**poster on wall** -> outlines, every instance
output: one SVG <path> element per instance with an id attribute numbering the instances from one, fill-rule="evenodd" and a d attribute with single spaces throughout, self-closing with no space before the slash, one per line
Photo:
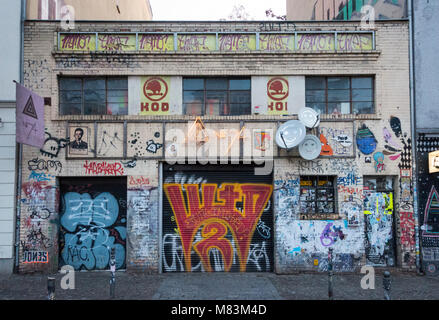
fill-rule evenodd
<path id="1" fill-rule="evenodd" d="M 166 115 L 170 113 L 170 104 L 169 100 L 170 94 L 170 77 L 165 77 L 154 76 L 150 77 L 141 77 L 141 86 L 140 115 Z"/>
<path id="2" fill-rule="evenodd" d="M 268 78 L 267 85 L 267 101 L 268 105 L 267 110 L 270 115 L 288 115 L 288 97 L 290 93 L 289 90 L 289 83 L 287 77 L 272 77 Z"/>
<path id="3" fill-rule="evenodd" d="M 74 126 L 70 126 L 69 129 L 70 142 L 69 143 L 69 155 L 84 155 L 82 156 L 88 155 L 89 143 L 89 127 Z"/>
<path id="4" fill-rule="evenodd" d="M 429 155 L 429 173 L 434 173 L 439 172 L 439 149 L 438 151 L 430 152 Z"/>

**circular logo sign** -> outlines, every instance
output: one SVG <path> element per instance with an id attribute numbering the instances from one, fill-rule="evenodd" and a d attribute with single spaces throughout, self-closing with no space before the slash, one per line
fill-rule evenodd
<path id="1" fill-rule="evenodd" d="M 155 78 L 151 78 L 146 81 L 143 87 L 143 91 L 145 96 L 146 97 L 152 101 L 159 101 L 165 98 L 168 92 L 168 87 L 165 81 L 162 79 L 158 77 L 153 77 Z"/>
<path id="2" fill-rule="evenodd" d="M 279 101 L 283 100 L 288 97 L 289 93 L 289 85 L 287 80 L 283 78 L 278 77 L 276 78 L 272 78 L 267 84 L 267 93 L 268 95 L 272 100 Z"/>

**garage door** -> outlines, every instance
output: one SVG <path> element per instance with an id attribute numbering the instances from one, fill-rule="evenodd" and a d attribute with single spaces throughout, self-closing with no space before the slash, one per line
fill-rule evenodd
<path id="1" fill-rule="evenodd" d="M 270 272 L 273 268 L 273 237 L 272 190 L 272 175 L 254 175 L 254 167 L 250 166 L 164 166 L 163 179 L 163 211 L 162 268 L 164 272 L 223 272 Z"/>
<path id="2" fill-rule="evenodd" d="M 71 265 L 76 270 L 109 270 L 111 248 L 115 248 L 116 269 L 125 269 L 126 243 L 126 178 L 60 178 L 61 196 L 60 221 L 60 268 L 64 265 Z"/>

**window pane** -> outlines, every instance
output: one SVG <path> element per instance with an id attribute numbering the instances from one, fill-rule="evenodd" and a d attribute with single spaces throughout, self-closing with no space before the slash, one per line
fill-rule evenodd
<path id="1" fill-rule="evenodd" d="M 106 91 L 104 90 L 84 90 L 84 103 L 89 102 L 100 102 L 105 104 L 106 100 Z"/>
<path id="2" fill-rule="evenodd" d="M 329 77 L 328 80 L 328 89 L 349 89 L 349 78 L 347 77 Z"/>
<path id="3" fill-rule="evenodd" d="M 128 87 L 128 82 L 127 78 L 111 78 L 107 80 L 107 85 L 109 90 L 114 89 L 127 89 Z"/>
<path id="4" fill-rule="evenodd" d="M 186 90 L 204 90 L 204 79 L 197 79 L 193 78 L 191 79 L 183 79 L 183 89 Z"/>
<path id="5" fill-rule="evenodd" d="M 336 102 L 349 101 L 350 99 L 350 91 L 348 90 L 328 90 L 328 102 Z"/>
<path id="6" fill-rule="evenodd" d="M 60 114 L 63 115 L 80 115 L 81 113 L 81 104 L 60 104 Z"/>
<path id="7" fill-rule="evenodd" d="M 183 103 L 204 103 L 204 92 L 202 91 L 184 91 L 183 98 Z"/>
<path id="8" fill-rule="evenodd" d="M 317 211 L 320 213 L 334 213 L 334 206 L 333 202 L 322 202 L 318 201 L 317 204 Z"/>
<path id="9" fill-rule="evenodd" d="M 374 113 L 374 109 L 373 102 L 354 102 L 353 105 L 353 113 L 356 114 L 372 114 Z"/>
<path id="10" fill-rule="evenodd" d="M 343 102 L 339 103 L 328 103 L 328 114 L 350 114 L 350 103 L 348 102 Z"/>
<path id="11" fill-rule="evenodd" d="M 307 90 L 306 93 L 306 101 L 309 102 L 325 102 L 326 100 L 326 94 L 325 90 Z"/>
<path id="12" fill-rule="evenodd" d="M 306 90 L 311 89 L 326 89 L 326 81 L 324 77 L 306 77 Z"/>
<path id="13" fill-rule="evenodd" d="M 84 90 L 88 89 L 99 90 L 105 90 L 105 79 L 89 78 L 85 78 L 84 81 Z"/>
<path id="14" fill-rule="evenodd" d="M 374 78 L 368 77 L 359 77 L 355 78 L 356 77 L 352 78 L 352 88 L 357 88 L 372 89 L 373 79 Z"/>
<path id="15" fill-rule="evenodd" d="M 372 94 L 372 90 L 370 89 L 354 89 L 356 90 L 352 90 L 352 101 L 372 101 L 373 99 Z"/>
<path id="16" fill-rule="evenodd" d="M 196 116 L 204 114 L 202 112 L 202 109 L 203 105 L 198 103 L 187 103 L 189 104 L 184 104 L 184 110 L 186 115 Z"/>
<path id="17" fill-rule="evenodd" d="M 60 90 L 82 90 L 82 79 L 80 78 L 60 78 L 59 80 Z"/>
<path id="18" fill-rule="evenodd" d="M 234 92 L 230 92 L 230 103 L 251 103 L 251 96 L 250 92 L 246 91 L 232 91 Z"/>
<path id="19" fill-rule="evenodd" d="M 249 103 L 247 104 L 231 104 L 230 107 L 229 115 L 242 115 L 251 114 L 251 104 Z M 224 115 L 227 115 L 227 113 L 224 113 Z"/>
<path id="20" fill-rule="evenodd" d="M 325 114 L 326 112 L 326 103 L 311 103 L 307 102 L 305 106 L 313 109 L 321 114 Z"/>
<path id="21" fill-rule="evenodd" d="M 250 90 L 251 84 L 251 83 L 250 79 L 235 79 L 229 81 L 230 89 L 231 90 Z"/>
<path id="22" fill-rule="evenodd" d="M 227 92 L 225 91 L 207 91 L 206 94 L 206 102 L 209 103 L 209 99 L 212 102 L 223 102 L 223 103 L 227 101 Z M 215 101 L 212 101 L 213 100 Z"/>
<path id="23" fill-rule="evenodd" d="M 108 91 L 107 94 L 107 102 L 128 102 L 128 92 L 125 90 L 114 90 L 112 91 Z"/>
<path id="24" fill-rule="evenodd" d="M 84 114 L 87 115 L 106 114 L 106 107 L 105 103 L 84 103 Z"/>
<path id="25" fill-rule="evenodd" d="M 82 102 L 82 92 L 80 91 L 61 91 L 60 94 L 60 103 L 76 103 L 80 105 Z"/>
<path id="26" fill-rule="evenodd" d="M 228 88 L 228 80 L 224 78 L 224 79 L 207 78 L 206 81 L 206 89 L 209 90 L 222 90 L 220 89 L 227 90 Z"/>
<path id="27" fill-rule="evenodd" d="M 127 115 L 128 113 L 128 108 L 126 103 L 108 103 L 107 106 L 107 114 L 114 115 Z"/>
<path id="28" fill-rule="evenodd" d="M 315 213 L 315 202 L 311 202 L 301 201 L 300 204 L 301 209 L 301 213 L 308 213 L 310 214 Z"/>

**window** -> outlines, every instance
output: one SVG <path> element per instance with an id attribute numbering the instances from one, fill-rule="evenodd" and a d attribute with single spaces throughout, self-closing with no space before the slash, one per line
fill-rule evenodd
<path id="1" fill-rule="evenodd" d="M 306 77 L 306 106 L 314 109 L 322 114 L 374 114 L 374 100 L 373 77 Z"/>
<path id="2" fill-rule="evenodd" d="M 184 114 L 193 116 L 206 115 L 246 115 L 251 114 L 251 82 L 249 78 L 185 78 L 183 81 L 183 102 Z"/>
<path id="3" fill-rule="evenodd" d="M 86 77 L 82 78 L 78 77 L 63 77 L 59 79 L 59 102 L 61 115 L 128 115 L 128 82 L 127 78 L 106 77 Z"/>
<path id="4" fill-rule="evenodd" d="M 334 218 L 335 212 L 336 214 L 335 207 L 336 201 L 335 197 L 336 193 L 335 184 L 335 176 L 300 176 L 300 212 L 303 218 L 305 216 L 316 218 L 316 217 L 325 219 Z"/>

